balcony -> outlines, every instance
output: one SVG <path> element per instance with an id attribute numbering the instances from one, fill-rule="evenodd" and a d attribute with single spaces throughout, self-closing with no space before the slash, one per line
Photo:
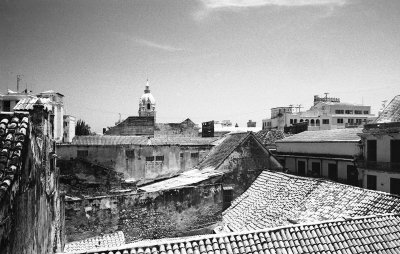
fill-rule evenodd
<path id="1" fill-rule="evenodd" d="M 365 161 L 357 161 L 357 167 L 360 168 L 374 170 L 390 172 L 400 172 L 400 163 L 398 162 L 385 162 Z"/>

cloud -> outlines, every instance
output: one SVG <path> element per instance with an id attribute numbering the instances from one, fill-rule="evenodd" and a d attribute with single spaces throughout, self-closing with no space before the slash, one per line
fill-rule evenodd
<path id="1" fill-rule="evenodd" d="M 329 6 L 327 7 L 341 6 L 346 4 L 348 0 L 197 0 L 202 4 L 202 8 L 193 15 L 196 20 L 202 20 L 209 15 L 209 13 L 213 11 L 224 10 L 228 9 L 237 11 L 241 9 L 269 6 L 293 7 L 312 6 Z"/>
<path id="2" fill-rule="evenodd" d="M 149 47 L 153 48 L 170 52 L 174 52 L 185 51 L 185 49 L 172 46 L 164 44 L 162 44 L 144 39 L 137 38 L 133 40 L 138 44 Z"/>

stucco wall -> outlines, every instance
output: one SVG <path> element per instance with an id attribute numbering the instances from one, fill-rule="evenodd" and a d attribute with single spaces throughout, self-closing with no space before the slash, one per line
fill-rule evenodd
<path id="1" fill-rule="evenodd" d="M 80 240 L 89 237 L 95 236 L 104 233 L 110 233 L 119 230 L 123 231 L 127 242 L 142 239 L 154 239 L 166 237 L 173 237 L 197 234 L 202 233 L 211 233 L 212 224 L 222 220 L 222 212 L 223 198 L 221 185 L 206 185 L 159 192 L 145 193 L 105 197 L 74 201 L 66 201 L 65 211 L 66 221 L 66 232 L 68 241 Z"/>
<path id="2" fill-rule="evenodd" d="M 391 160 L 390 155 L 391 157 L 390 148 L 390 141 L 393 140 L 400 140 L 400 133 L 392 133 L 391 136 L 387 135 L 369 135 L 364 139 L 367 140 L 376 140 L 377 142 L 377 161 L 380 162 L 390 162 Z M 368 148 L 367 143 L 365 140 L 364 156 L 367 160 Z"/>
<path id="3" fill-rule="evenodd" d="M 362 169 L 362 179 L 363 187 L 367 189 L 367 175 L 375 175 L 377 178 L 376 186 L 377 188 L 376 190 L 385 192 L 390 193 L 390 180 L 391 178 L 395 178 L 400 179 L 400 173 L 398 172 L 385 172 L 381 171 L 369 170 L 364 169 L 363 171 Z"/>
<path id="4" fill-rule="evenodd" d="M 329 176 L 328 171 L 328 164 L 336 164 L 338 172 L 338 181 L 343 182 L 347 182 L 347 166 L 355 164 L 351 161 L 336 160 L 324 159 L 320 159 L 289 157 L 282 157 L 285 161 L 285 165 L 284 167 L 288 169 L 290 173 L 298 175 L 298 168 L 297 164 L 299 160 L 305 162 L 306 170 L 306 176 L 312 176 L 312 162 L 316 162 L 320 163 L 321 167 L 321 177 L 326 178 Z M 359 180 L 361 180 L 363 176 L 359 175 Z"/>
<path id="5" fill-rule="evenodd" d="M 65 145 L 60 145 L 58 148 L 58 153 L 62 160 L 67 160 L 77 158 L 77 150 L 88 150 L 88 155 L 85 160 L 98 163 L 114 169 L 118 172 L 124 174 L 125 179 L 137 180 L 152 179 L 169 175 L 182 171 L 189 170 L 194 166 L 207 154 L 211 147 L 209 146 L 184 146 L 174 145 L 152 146 L 125 145 L 117 146 L 87 146 Z M 146 157 L 164 156 L 163 163 L 146 161 Z M 192 154 L 198 154 L 198 157 L 190 155 Z"/>

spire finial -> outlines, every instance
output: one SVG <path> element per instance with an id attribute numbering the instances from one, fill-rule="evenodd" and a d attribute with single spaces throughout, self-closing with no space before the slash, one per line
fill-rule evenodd
<path id="1" fill-rule="evenodd" d="M 150 93 L 149 83 L 149 79 L 147 78 L 146 84 L 144 92 L 146 93 Z"/>

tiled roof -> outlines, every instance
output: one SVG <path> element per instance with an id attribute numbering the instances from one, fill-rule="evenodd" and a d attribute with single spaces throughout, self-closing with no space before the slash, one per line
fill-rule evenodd
<path id="1" fill-rule="evenodd" d="M 170 136 L 168 137 L 156 137 L 150 138 L 146 136 L 118 136 L 104 135 L 102 136 L 98 135 L 93 136 L 75 136 L 72 141 L 71 145 L 85 145 L 89 146 L 102 145 L 212 145 L 210 144 L 218 138 L 185 137 Z"/>
<path id="2" fill-rule="evenodd" d="M 104 249 L 96 253 L 119 254 L 216 254 L 237 254 L 241 253 L 268 254 L 333 253 L 343 253 L 347 254 L 362 253 L 383 253 L 394 254 L 400 252 L 400 216 L 396 215 L 382 215 L 378 216 L 372 216 L 349 219 L 340 219 L 332 221 L 319 222 L 314 224 L 297 225 L 237 233 L 205 235 L 192 237 L 169 239 L 161 239 L 154 241 L 139 242 L 111 249 Z"/>
<path id="3" fill-rule="evenodd" d="M 32 110 L 34 105 L 40 105 L 44 106 L 45 110 L 50 111 L 52 110 L 52 106 L 50 98 L 39 98 L 35 96 L 29 96 L 31 97 L 24 98 L 19 101 L 14 108 L 14 110 L 21 111 L 23 111 Z"/>
<path id="4" fill-rule="evenodd" d="M 301 222 L 312 222 L 349 216 L 361 216 L 384 213 L 400 213 L 400 197 L 381 192 L 373 191 L 320 179 L 301 177 L 277 172 L 265 171 L 264 170 L 248 190 L 235 200 L 229 208 L 223 212 L 223 223 L 232 231 L 236 231 L 258 229 L 286 225 Z"/>
<path id="5" fill-rule="evenodd" d="M 250 132 L 245 132 L 241 133 L 232 133 L 227 135 L 222 139 L 217 141 L 219 144 L 214 147 L 209 153 L 200 163 L 196 168 L 200 169 L 200 170 L 208 168 L 216 169 L 242 142 L 248 137 L 253 134 Z"/>
<path id="6" fill-rule="evenodd" d="M 293 143 L 302 142 L 347 142 L 351 141 L 356 142 L 360 141 L 360 137 L 356 134 L 362 132 L 362 128 L 347 128 L 343 129 L 324 130 L 316 131 L 305 131 L 283 139 L 275 142 L 280 143 L 295 142 Z"/>
<path id="7" fill-rule="evenodd" d="M 115 248 L 124 244 L 125 244 L 125 239 L 124 235 L 122 231 L 117 231 L 117 232 L 110 234 L 105 234 L 101 236 L 94 237 L 79 241 L 70 242 L 66 244 L 64 248 L 64 252 L 68 252 L 72 253 L 79 252 L 85 252 L 89 250 L 93 250 L 107 248 Z"/>
<path id="8" fill-rule="evenodd" d="M 258 132 L 257 131 L 256 135 L 262 142 L 264 145 L 268 145 L 273 144 L 278 140 L 285 138 L 284 132 L 280 130 L 262 130 Z"/>
<path id="9" fill-rule="evenodd" d="M 400 122 L 400 95 L 396 95 L 392 100 L 385 108 L 374 122 L 375 123 L 379 123 L 396 122 Z"/>
<path id="10" fill-rule="evenodd" d="M 22 158 L 24 143 L 29 135 L 29 121 L 28 114 L 18 113 L 12 114 L 1 114 L 0 117 L 0 201 L 12 184 L 16 175 L 16 173 L 20 171 L 20 169 Z"/>

